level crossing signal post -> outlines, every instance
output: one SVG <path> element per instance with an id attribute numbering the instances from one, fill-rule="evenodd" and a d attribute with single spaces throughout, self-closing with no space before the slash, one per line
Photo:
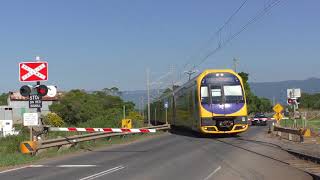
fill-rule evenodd
<path id="1" fill-rule="evenodd" d="M 29 99 L 29 108 L 35 108 L 37 113 L 25 113 L 23 118 L 24 126 L 28 126 L 30 129 L 30 141 L 33 141 L 33 127 L 37 127 L 43 130 L 43 125 L 41 117 L 42 98 L 48 94 L 48 86 L 41 84 L 41 81 L 48 81 L 48 62 L 40 61 L 40 57 L 36 56 L 36 61 L 30 62 L 23 62 L 19 63 L 19 78 L 20 82 L 24 83 L 31 82 L 35 82 L 35 85 L 25 85 L 20 88 L 20 94 L 25 97 Z"/>
<path id="2" fill-rule="evenodd" d="M 41 85 L 40 82 L 37 82 L 35 86 L 33 86 L 25 85 L 20 88 L 20 94 L 25 97 L 29 99 L 29 108 L 35 108 L 37 109 L 38 119 L 38 125 L 40 129 L 41 127 L 42 129 L 43 125 L 41 117 L 42 99 L 43 97 L 47 95 L 48 91 L 48 87 L 45 85 Z M 33 130 L 32 126 L 28 126 L 30 127 L 30 139 L 32 142 L 33 138 L 32 132 Z"/>
<path id="3" fill-rule="evenodd" d="M 294 127 L 297 127 L 297 120 L 295 120 L 299 117 L 297 117 L 300 113 L 298 112 L 300 101 L 301 93 L 301 89 L 297 88 L 298 89 L 293 88 L 291 89 L 287 89 L 287 104 L 292 107 L 293 111 L 293 117 L 294 123 Z"/>

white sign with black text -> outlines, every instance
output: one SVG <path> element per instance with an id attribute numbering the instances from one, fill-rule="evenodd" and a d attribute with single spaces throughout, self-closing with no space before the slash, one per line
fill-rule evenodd
<path id="1" fill-rule="evenodd" d="M 23 125 L 26 126 L 38 126 L 39 124 L 38 113 L 24 113 L 23 116 Z"/>
<path id="2" fill-rule="evenodd" d="M 287 98 L 300 98 L 301 96 L 301 89 L 287 89 Z"/>

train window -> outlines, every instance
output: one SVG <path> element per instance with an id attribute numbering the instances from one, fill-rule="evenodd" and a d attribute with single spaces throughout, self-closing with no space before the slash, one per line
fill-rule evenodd
<path id="1" fill-rule="evenodd" d="M 220 88 L 218 89 L 211 89 L 212 98 L 213 97 L 221 97 L 221 89 Z"/>
<path id="2" fill-rule="evenodd" d="M 221 86 L 217 86 L 215 85 L 216 86 L 211 86 L 211 91 L 212 103 L 214 104 L 221 103 L 222 101 L 222 91 Z"/>
<path id="3" fill-rule="evenodd" d="M 232 86 L 224 86 L 224 92 L 225 96 L 242 96 L 242 89 L 240 85 L 234 85 Z"/>
<path id="4" fill-rule="evenodd" d="M 244 101 L 242 90 L 241 86 L 239 85 L 232 85 L 234 86 L 229 85 L 228 86 L 224 86 L 224 90 L 225 98 L 226 103 L 243 103 Z"/>
<path id="5" fill-rule="evenodd" d="M 209 102 L 208 87 L 206 86 L 202 86 L 201 89 L 201 102 L 203 103 L 207 103 L 205 104 L 209 103 Z"/>

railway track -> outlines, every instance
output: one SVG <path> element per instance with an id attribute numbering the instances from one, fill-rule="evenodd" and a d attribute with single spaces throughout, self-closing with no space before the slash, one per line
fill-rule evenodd
<path id="1" fill-rule="evenodd" d="M 291 150 L 285 149 L 280 146 L 279 145 L 267 142 L 248 139 L 246 139 L 239 137 L 235 137 L 237 138 L 228 139 L 224 139 L 218 138 L 220 139 L 213 139 L 216 141 L 232 146 L 257 155 L 262 156 L 269 159 L 286 164 L 306 172 L 313 176 L 314 179 L 320 179 L 320 166 L 319 162 L 315 162 L 312 160 L 305 157 L 299 156 L 299 154 L 293 154 Z M 252 150 L 252 149 L 243 146 L 242 143 L 237 143 L 240 141 L 245 141 L 251 143 L 253 143 L 265 146 L 278 149 L 279 150 L 287 152 L 294 155 L 294 157 L 290 159 L 283 160 L 279 159 L 267 154 Z"/>

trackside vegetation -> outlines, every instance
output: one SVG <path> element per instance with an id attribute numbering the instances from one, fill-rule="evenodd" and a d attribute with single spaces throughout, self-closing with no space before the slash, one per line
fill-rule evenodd
<path id="1" fill-rule="evenodd" d="M 248 104 L 248 112 L 249 114 L 261 112 L 263 113 L 272 111 L 272 105 L 270 100 L 266 98 L 256 96 L 251 90 L 250 86 L 248 82 L 249 78 L 249 74 L 244 72 L 239 72 L 241 73 L 237 73 L 242 77 L 243 80 L 245 91 Z"/>
<path id="2" fill-rule="evenodd" d="M 0 105 L 7 105 L 7 103 L 8 93 L 4 93 L 0 94 Z"/>
<path id="3" fill-rule="evenodd" d="M 126 106 L 126 117 L 133 120 L 133 126 L 138 128 L 143 126 L 143 117 L 134 108 L 134 103 L 122 100 L 119 96 L 120 93 L 118 88 L 112 87 L 114 88 L 106 88 L 100 91 L 90 92 L 90 93 L 83 90 L 72 90 L 63 94 L 59 99 L 60 100 L 49 107 L 51 111 L 47 116 L 43 117 L 44 124 L 56 127 L 96 127 L 100 128 L 107 127 L 120 127 L 123 114 L 123 106 Z M 29 129 L 18 124 L 15 128 L 21 132 L 18 136 L 11 136 L 0 139 L 1 146 L 0 147 L 0 167 L 12 166 L 22 164 L 29 163 L 41 159 L 77 151 L 85 151 L 94 148 L 114 144 L 124 143 L 141 138 L 145 136 L 151 136 L 148 134 L 143 134 L 129 135 L 125 138 L 117 137 L 112 137 L 111 142 L 104 139 L 88 142 L 79 143 L 76 147 L 70 149 L 58 151 L 54 148 L 35 156 L 24 155 L 20 153 L 19 146 L 20 142 L 25 141 L 29 139 Z M 63 132 L 49 132 L 46 137 L 51 139 L 52 138 L 68 136 L 73 135 L 77 133 Z M 1 96 L 5 99 L 6 94 Z"/>
<path id="4" fill-rule="evenodd" d="M 91 93 L 81 90 L 72 90 L 66 93 L 60 98 L 59 102 L 55 103 L 50 106 L 50 110 L 55 113 L 62 118 L 67 125 L 77 126 L 78 125 L 85 125 L 89 124 L 98 127 L 104 126 L 105 127 L 117 127 L 122 117 L 122 110 L 123 106 L 126 106 L 126 113 L 127 115 L 134 110 L 134 103 L 130 102 L 126 102 L 122 100 L 119 96 L 110 95 L 104 91 L 96 91 Z M 97 123 L 96 125 L 93 123 Z"/>
<path id="5" fill-rule="evenodd" d="M 300 105 L 299 105 L 300 107 L 305 109 L 320 110 L 320 93 L 313 94 L 303 93 L 302 94 L 302 95 L 300 99 Z"/>

